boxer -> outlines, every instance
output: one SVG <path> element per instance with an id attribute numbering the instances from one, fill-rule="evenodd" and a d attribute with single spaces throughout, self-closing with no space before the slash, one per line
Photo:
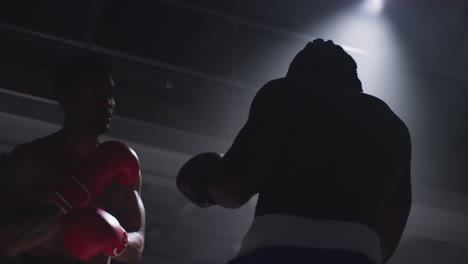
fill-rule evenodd
<path id="1" fill-rule="evenodd" d="M 258 91 L 252 103 L 247 121 L 224 156 L 213 152 L 200 154 L 192 158 L 181 168 L 177 177 L 177 186 L 192 202 L 203 207 L 217 204 L 229 208 L 237 208 L 246 203 L 253 195 L 258 194 L 254 221 L 244 240 L 238 256 L 230 264 L 289 263 L 334 263 L 369 264 L 386 263 L 394 253 L 404 230 L 411 206 L 411 183 L 410 176 L 411 144 L 409 132 L 402 120 L 380 99 L 364 93 L 357 75 L 357 65 L 351 56 L 331 41 L 317 39 L 306 46 L 293 60 L 285 77 L 269 82 Z"/>
<path id="2" fill-rule="evenodd" d="M 75 59 L 67 63 L 58 71 L 54 84 L 56 98 L 64 113 L 64 123 L 61 129 L 54 134 L 17 146 L 10 154 L 4 164 L 5 182 L 0 193 L 0 209 L 9 214 L 2 214 L 0 230 L 0 248 L 4 255 L 17 256 L 19 263 L 109 263 L 112 257 L 112 262 L 131 263 L 138 262 L 142 254 L 144 243 L 145 213 L 143 204 L 140 197 L 141 187 L 141 177 L 135 153 L 124 144 L 118 142 L 102 143 L 98 137 L 108 131 L 115 106 L 114 91 L 115 87 L 109 67 L 103 59 L 98 56 L 91 55 Z M 93 230 L 93 224 L 107 227 L 101 236 L 82 238 L 86 244 L 115 242 L 117 250 L 104 247 L 93 246 L 94 252 L 78 253 L 81 249 L 65 243 L 74 234 L 89 234 L 88 230 Z M 75 217 L 85 208 L 100 208 L 93 213 L 86 211 L 81 219 L 88 224 L 76 225 Z M 122 178 L 121 174 L 129 168 L 131 176 Z"/>

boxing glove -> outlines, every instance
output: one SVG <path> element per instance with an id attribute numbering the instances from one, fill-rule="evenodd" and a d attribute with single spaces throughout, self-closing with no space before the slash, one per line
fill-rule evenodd
<path id="1" fill-rule="evenodd" d="M 125 144 L 117 141 L 107 141 L 96 148 L 83 162 L 71 178 L 71 180 L 61 187 L 55 194 L 52 200 L 63 212 L 67 212 L 74 208 L 83 207 L 88 204 L 106 188 L 109 183 L 113 180 L 122 185 L 128 185 L 133 183 L 139 176 L 139 162 L 136 153 L 129 147 Z"/>
<path id="2" fill-rule="evenodd" d="M 211 152 L 202 153 L 195 156 L 186 162 L 179 171 L 177 176 L 176 183 L 179 190 L 193 203 L 200 207 L 206 207 L 217 204 L 211 199 L 206 186 L 208 179 L 219 163 L 222 157 L 222 154 Z"/>
<path id="3" fill-rule="evenodd" d="M 115 217 L 103 210 L 98 208 L 93 208 L 85 207 L 75 209 L 69 212 L 62 217 L 62 233 L 64 245 L 73 256 L 79 259 L 88 259 L 100 254 L 105 254 L 111 257 L 119 256 L 126 249 L 128 241 L 127 234 Z"/>

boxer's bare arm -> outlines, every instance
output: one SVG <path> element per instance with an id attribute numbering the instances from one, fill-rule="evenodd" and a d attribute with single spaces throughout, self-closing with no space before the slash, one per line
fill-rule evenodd
<path id="1" fill-rule="evenodd" d="M 208 184 L 208 190 L 212 199 L 220 205 L 229 208 L 237 208 L 248 202 L 251 197 L 257 193 L 265 182 L 264 175 L 271 175 L 277 161 L 276 156 L 282 146 L 285 137 L 281 135 L 283 127 L 276 125 L 285 121 L 286 112 L 282 105 L 275 101 L 285 96 L 282 93 L 282 82 L 278 80 L 274 80 L 269 82 L 263 87 L 259 91 L 252 102 L 248 119 L 246 123 L 237 136 L 231 147 L 221 161 L 220 165 L 211 178 Z"/>
<path id="2" fill-rule="evenodd" d="M 411 172 L 411 143 L 408 134 L 404 153 L 400 153 L 403 159 L 401 165 L 400 175 L 395 175 L 399 177 L 400 181 L 394 193 L 384 209 L 382 214 L 378 220 L 376 227 L 380 236 L 383 261 L 384 264 L 393 256 L 398 246 L 407 222 L 411 207 L 412 201 Z"/>
<path id="3" fill-rule="evenodd" d="M 2 224 L 0 230 L 0 246 L 4 254 L 11 256 L 19 254 L 40 244 L 48 239 L 59 231 L 60 224 L 58 218 L 52 217 L 49 212 L 55 215 L 54 208 L 45 207 L 40 209 L 41 202 L 49 199 L 45 186 L 41 186 L 34 182 L 34 177 L 41 172 L 39 162 L 35 156 L 33 151 L 28 145 L 23 145 L 16 148 L 9 156 L 5 164 L 5 175 L 6 179 L 3 192 L 1 192 L 0 203 L 0 210 L 9 212 L 8 217 L 0 220 Z"/>
<path id="4" fill-rule="evenodd" d="M 130 186 L 126 187 L 123 203 L 117 216 L 120 223 L 128 233 L 128 245 L 126 250 L 119 256 L 113 259 L 119 262 L 128 263 L 138 263 L 141 258 L 144 246 L 145 218 L 145 210 L 141 198 L 141 189 L 142 181 L 140 176 L 136 181 L 136 182 Z"/>
<path id="5" fill-rule="evenodd" d="M 38 162 L 34 157 L 34 151 L 29 147 L 25 145 L 21 145 L 13 150 L 4 163 L 4 172 L 5 182 L 4 187 L 0 195 L 0 208 L 3 210 L 8 210 L 30 205 L 36 202 L 39 197 L 43 197 L 44 193 L 40 186 L 35 185 L 33 181 L 33 175 L 38 173 Z"/>
<path id="6" fill-rule="evenodd" d="M 39 159 L 43 156 L 37 154 L 32 146 L 27 144 L 21 145 L 14 149 L 5 161 L 3 170 L 5 179 L 3 190 L 0 194 L 0 208 L 3 210 L 9 210 L 9 218 L 14 218 L 15 214 L 21 215 L 25 213 L 25 209 L 38 209 L 42 206 L 48 204 L 53 195 L 47 182 L 40 180 L 44 178 L 41 174 L 45 174 L 43 161 Z"/>
<path id="7" fill-rule="evenodd" d="M 252 135 L 248 123 L 239 133 L 233 145 L 223 158 L 217 168 L 208 181 L 207 188 L 211 198 L 218 204 L 227 208 L 237 208 L 249 201 L 252 196 L 259 192 L 260 187 L 262 180 L 262 176 L 267 172 L 259 170 L 262 168 L 271 168 L 272 164 L 266 164 L 268 160 L 267 154 L 261 152 L 266 151 L 271 151 L 266 148 L 261 149 L 253 143 L 255 135 Z M 255 143 L 260 143 L 259 140 Z"/>
<path id="8" fill-rule="evenodd" d="M 393 255 L 397 248 L 405 228 L 411 207 L 412 198 L 411 197 L 411 184 L 408 178 L 400 187 L 398 191 L 385 209 L 385 213 L 378 224 L 378 232 L 381 238 L 381 242 L 383 263 L 386 263 Z"/>

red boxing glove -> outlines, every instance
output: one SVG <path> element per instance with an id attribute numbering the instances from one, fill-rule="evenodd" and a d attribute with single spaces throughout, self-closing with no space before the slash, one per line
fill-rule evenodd
<path id="1" fill-rule="evenodd" d="M 109 183 L 113 180 L 122 185 L 128 185 L 133 183 L 139 176 L 139 162 L 136 153 L 129 147 L 125 144 L 117 141 L 107 141 L 96 148 L 84 161 L 73 176 L 71 181 L 64 185 L 54 196 L 53 201 L 63 212 L 67 212 L 74 208 L 83 207 L 87 205 L 106 188 Z"/>
<path id="2" fill-rule="evenodd" d="M 68 251 L 75 257 L 82 260 L 91 258 L 97 255 L 102 254 L 112 257 L 116 257 L 123 253 L 127 246 L 128 240 L 126 231 L 120 225 L 116 218 L 102 209 L 85 207 L 72 210 L 62 217 L 62 232 L 64 244 Z"/>

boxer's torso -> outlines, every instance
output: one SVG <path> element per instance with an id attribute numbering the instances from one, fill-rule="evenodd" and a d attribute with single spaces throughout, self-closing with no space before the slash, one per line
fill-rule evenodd
<path id="1" fill-rule="evenodd" d="M 330 87 L 321 87 L 322 92 L 312 83 L 301 88 L 296 84 L 282 80 L 278 84 L 276 96 L 270 100 L 271 105 L 262 106 L 268 108 L 283 107 L 277 114 L 277 125 L 269 130 L 276 134 L 278 151 L 276 164 L 270 175 L 265 175 L 266 180 L 260 191 L 255 215 L 280 214 L 303 216 L 312 218 L 354 222 L 364 224 L 374 229 L 375 222 L 391 197 L 401 177 L 398 173 L 403 164 L 401 155 L 405 148 L 407 133 L 405 125 L 383 102 L 376 98 L 362 93 L 337 91 Z M 288 102 L 278 104 L 278 98 Z"/>
<path id="2" fill-rule="evenodd" d="M 24 161 L 29 173 L 22 173 L 21 178 L 15 179 L 15 183 L 24 186 L 24 192 L 23 199 L 11 207 L 15 211 L 27 210 L 27 208 L 33 208 L 45 205 L 51 202 L 51 198 L 61 185 L 70 179 L 72 173 L 77 167 L 82 159 L 81 157 L 77 157 L 65 150 L 62 143 L 52 136 L 41 139 L 22 145 L 21 148 L 26 148 L 29 153 L 28 160 Z M 126 187 L 111 183 L 101 195 L 100 195 L 88 206 L 101 208 L 105 210 L 118 218 L 118 211 L 123 199 Z M 71 262 L 76 261 L 67 251 L 64 246 L 62 241 L 61 232 L 58 232 L 45 243 L 25 253 L 30 256 L 44 256 Z"/>

